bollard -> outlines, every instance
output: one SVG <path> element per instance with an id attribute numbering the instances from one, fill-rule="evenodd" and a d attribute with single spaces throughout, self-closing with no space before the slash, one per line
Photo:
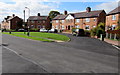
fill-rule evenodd
<path id="1" fill-rule="evenodd" d="M 116 40 L 117 34 L 114 34 L 114 40 Z"/>
<path id="2" fill-rule="evenodd" d="M 103 34 L 100 34 L 100 40 L 103 41 L 104 41 L 104 37 Z"/>
<path id="3" fill-rule="evenodd" d="M 11 34 L 11 31 L 9 31 L 9 34 Z"/>

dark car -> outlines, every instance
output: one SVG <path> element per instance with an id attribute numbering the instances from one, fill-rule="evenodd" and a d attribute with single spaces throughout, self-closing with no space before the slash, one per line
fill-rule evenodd
<path id="1" fill-rule="evenodd" d="M 58 32 L 57 29 L 51 29 L 47 32 L 52 33 L 57 33 Z"/>
<path id="2" fill-rule="evenodd" d="M 73 30 L 72 31 L 72 35 L 75 36 L 84 36 L 84 30 L 82 29 L 75 29 Z"/>

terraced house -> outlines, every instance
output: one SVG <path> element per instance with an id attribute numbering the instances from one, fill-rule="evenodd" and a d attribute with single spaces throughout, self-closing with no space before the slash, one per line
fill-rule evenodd
<path id="1" fill-rule="evenodd" d="M 37 16 L 30 16 L 28 19 L 28 27 L 29 25 L 31 29 L 42 29 L 40 28 L 50 29 L 50 18 L 47 16 L 41 16 L 39 12 Z"/>
<path id="2" fill-rule="evenodd" d="M 106 17 L 106 30 L 115 30 L 115 28 L 119 25 L 120 19 L 120 6 L 116 8 L 108 13 Z"/>
<path id="3" fill-rule="evenodd" d="M 85 30 L 89 30 L 97 26 L 100 22 L 105 23 L 106 16 L 106 12 L 103 10 L 101 10 L 91 11 L 91 8 L 89 7 L 87 7 L 85 12 L 74 13 L 70 13 L 68 14 L 66 10 L 63 15 L 57 15 L 52 21 L 52 28 L 63 30 L 71 30 L 74 26 L 76 28 L 80 28 Z"/>

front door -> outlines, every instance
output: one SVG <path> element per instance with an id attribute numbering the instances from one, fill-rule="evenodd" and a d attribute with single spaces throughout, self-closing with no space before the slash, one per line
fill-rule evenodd
<path id="1" fill-rule="evenodd" d="M 68 27 L 68 30 L 70 30 L 70 24 Z"/>

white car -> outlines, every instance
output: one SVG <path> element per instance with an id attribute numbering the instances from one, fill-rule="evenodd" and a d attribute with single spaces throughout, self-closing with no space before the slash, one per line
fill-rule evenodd
<path id="1" fill-rule="evenodd" d="M 40 29 L 40 32 L 48 32 L 48 30 L 44 29 Z"/>
<path id="2" fill-rule="evenodd" d="M 57 33 L 58 32 L 57 29 L 52 29 L 47 32 L 51 33 Z"/>

